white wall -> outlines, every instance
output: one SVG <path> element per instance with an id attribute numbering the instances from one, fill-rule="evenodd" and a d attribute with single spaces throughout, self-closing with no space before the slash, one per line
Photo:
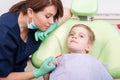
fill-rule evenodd
<path id="1" fill-rule="evenodd" d="M 63 4 L 63 6 L 68 7 L 66 8 L 70 8 L 70 6 L 72 2 L 72 0 L 61 0 Z"/>
<path id="2" fill-rule="evenodd" d="M 98 2 L 99 6 L 98 4 L 99 8 L 98 13 L 112 14 L 120 14 L 120 0 L 98 0 Z"/>
<path id="3" fill-rule="evenodd" d="M 120 14 L 120 0 L 98 0 L 98 13 L 101 14 L 101 13 L 104 14 Z M 67 1 L 69 0 L 62 0 L 64 6 L 69 7 L 70 7 L 70 6 L 72 2 L 72 0 Z M 92 4 L 92 3 L 91 2 L 91 4 Z"/>
<path id="4" fill-rule="evenodd" d="M 98 13 L 100 13 L 107 14 L 105 13 L 109 14 L 108 13 L 116 14 L 120 14 L 120 0 L 98 0 L 99 6 Z M 5 12 L 7 12 L 10 7 L 10 6 L 19 1 L 22 1 L 20 0 L 0 0 L 0 15 Z M 64 6 L 70 8 L 70 6 L 72 2 L 72 0 L 62 0 Z"/>
<path id="5" fill-rule="evenodd" d="M 0 15 L 3 13 L 7 12 L 12 5 L 19 1 L 22 1 L 20 0 L 0 0 Z"/>

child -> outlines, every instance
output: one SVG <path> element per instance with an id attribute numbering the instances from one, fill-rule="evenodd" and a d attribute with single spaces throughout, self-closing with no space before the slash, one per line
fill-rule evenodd
<path id="1" fill-rule="evenodd" d="M 45 80 L 48 80 L 48 76 L 49 76 L 49 80 L 112 80 L 112 78 L 108 72 L 105 66 L 96 59 L 90 55 L 88 54 L 92 47 L 93 43 L 95 39 L 95 37 L 93 31 L 87 26 L 83 24 L 76 24 L 78 25 L 74 25 L 71 30 L 68 37 L 68 42 L 67 42 L 69 50 L 70 50 L 70 54 L 65 54 L 57 58 L 57 62 L 58 62 L 57 68 L 53 71 L 52 71 L 50 75 L 49 74 L 45 76 L 44 75 Z"/>

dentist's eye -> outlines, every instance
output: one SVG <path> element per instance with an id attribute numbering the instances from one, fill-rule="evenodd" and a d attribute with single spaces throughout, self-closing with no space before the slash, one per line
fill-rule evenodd
<path id="1" fill-rule="evenodd" d="M 48 15 L 44 16 L 47 18 L 50 18 L 50 16 Z"/>

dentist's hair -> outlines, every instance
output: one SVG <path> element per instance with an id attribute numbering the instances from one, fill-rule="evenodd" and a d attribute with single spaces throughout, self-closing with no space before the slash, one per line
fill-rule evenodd
<path id="1" fill-rule="evenodd" d="M 58 18 L 63 16 L 63 6 L 61 0 L 23 0 L 25 1 L 21 1 L 12 6 L 9 10 L 9 13 L 17 13 L 22 12 L 25 16 L 27 13 L 27 9 L 30 8 L 36 13 L 43 10 L 45 7 L 52 5 L 56 6 L 57 10 L 57 12 L 54 18 L 55 20 L 58 19 Z"/>

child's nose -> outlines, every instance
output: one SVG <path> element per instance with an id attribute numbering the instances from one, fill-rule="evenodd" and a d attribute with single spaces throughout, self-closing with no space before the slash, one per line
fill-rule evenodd
<path id="1" fill-rule="evenodd" d="M 77 36 L 75 35 L 71 37 L 77 39 Z"/>

